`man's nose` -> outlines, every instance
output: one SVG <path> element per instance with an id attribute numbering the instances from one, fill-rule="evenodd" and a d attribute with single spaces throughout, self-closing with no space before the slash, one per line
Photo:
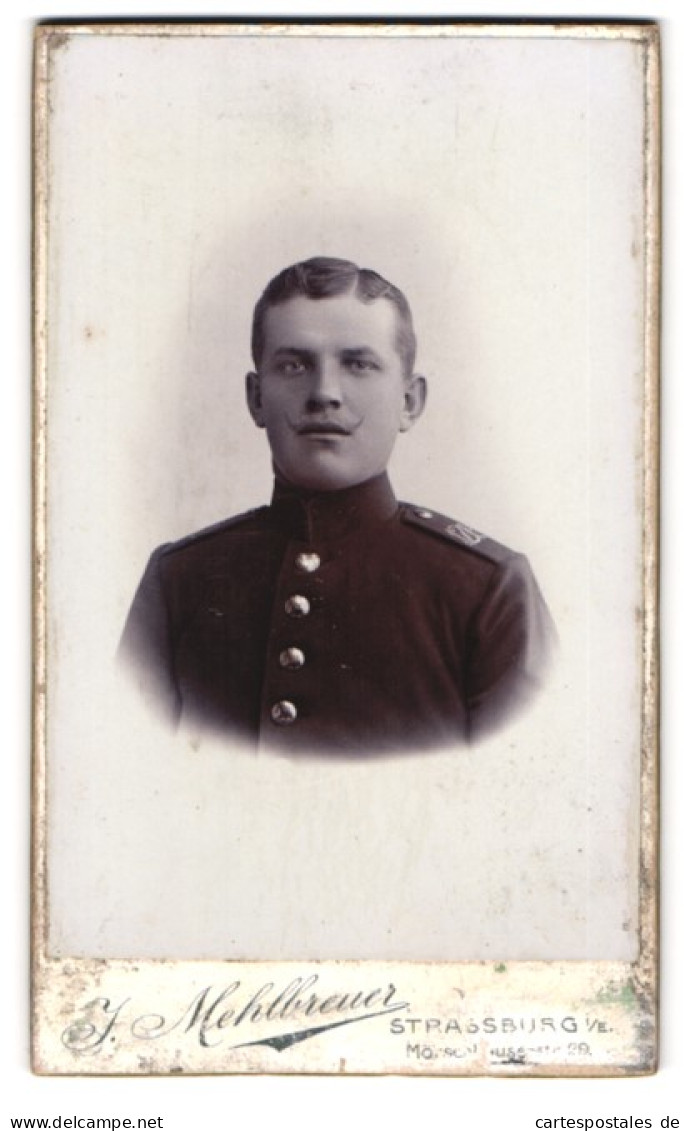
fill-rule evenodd
<path id="1" fill-rule="evenodd" d="M 342 393 L 341 378 L 339 366 L 335 360 L 326 359 L 317 363 L 312 372 L 312 380 L 308 395 L 308 406 L 312 408 L 337 407 L 342 403 Z"/>

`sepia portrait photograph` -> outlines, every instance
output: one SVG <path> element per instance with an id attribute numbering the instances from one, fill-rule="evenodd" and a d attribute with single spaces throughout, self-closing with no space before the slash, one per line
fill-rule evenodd
<path id="1" fill-rule="evenodd" d="M 39 1073 L 360 1072 L 540 1074 L 652 1072 L 655 1058 L 656 634 L 656 446 L 658 307 L 658 28 L 652 23 L 73 22 L 39 25 L 35 35 L 36 713 L 35 731 L 34 1060 Z"/>

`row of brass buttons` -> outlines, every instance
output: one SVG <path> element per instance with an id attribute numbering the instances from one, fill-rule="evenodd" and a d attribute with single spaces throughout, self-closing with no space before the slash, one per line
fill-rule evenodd
<path id="1" fill-rule="evenodd" d="M 296 705 L 291 700 L 283 699 L 272 704 L 270 713 L 272 722 L 278 726 L 289 726 L 297 720 L 298 712 Z M 294 594 L 287 598 L 284 607 L 287 615 L 295 619 L 307 618 L 311 611 L 311 603 L 307 597 L 301 594 Z M 298 670 L 304 666 L 306 659 L 304 651 L 296 646 L 289 646 L 280 653 L 279 662 L 281 667 L 288 670 Z M 316 572 L 321 564 L 319 555 L 312 552 L 302 552 L 296 556 L 295 565 L 299 572 L 309 574 Z"/>

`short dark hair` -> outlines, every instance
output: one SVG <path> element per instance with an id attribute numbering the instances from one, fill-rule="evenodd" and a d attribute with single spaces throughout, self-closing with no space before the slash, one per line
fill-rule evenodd
<path id="1" fill-rule="evenodd" d="M 416 350 L 416 342 L 410 306 L 405 296 L 399 289 L 373 270 L 359 267 L 351 261 L 328 257 L 314 257 L 285 268 L 269 282 L 255 306 L 252 325 L 251 349 L 255 367 L 259 367 L 265 343 L 264 328 L 265 316 L 269 308 L 286 301 L 296 295 L 302 295 L 315 300 L 331 297 L 352 291 L 365 304 L 384 297 L 394 305 L 398 314 L 398 330 L 396 336 L 396 347 L 402 359 L 404 372 L 407 377 L 413 373 Z"/>

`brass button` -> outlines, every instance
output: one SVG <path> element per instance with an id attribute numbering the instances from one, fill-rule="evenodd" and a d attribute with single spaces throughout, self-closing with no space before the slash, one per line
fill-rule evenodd
<path id="1" fill-rule="evenodd" d="M 304 573 L 310 574 L 318 570 L 321 564 L 321 560 L 318 554 L 313 552 L 302 552 L 297 555 L 295 563 L 298 570 Z"/>
<path id="2" fill-rule="evenodd" d="M 288 700 L 280 700 L 273 704 L 270 711 L 272 722 L 278 726 L 284 726 L 293 724 L 297 718 L 297 709 L 294 703 Z"/>
<path id="3" fill-rule="evenodd" d="M 281 667 L 291 670 L 297 670 L 303 666 L 306 658 L 304 652 L 299 648 L 292 646 L 282 651 L 279 656 L 279 662 Z"/>
<path id="4" fill-rule="evenodd" d="M 285 610 L 289 616 L 296 618 L 306 617 L 309 613 L 311 608 L 310 601 L 305 596 L 296 594 L 289 597 L 285 603 Z"/>

